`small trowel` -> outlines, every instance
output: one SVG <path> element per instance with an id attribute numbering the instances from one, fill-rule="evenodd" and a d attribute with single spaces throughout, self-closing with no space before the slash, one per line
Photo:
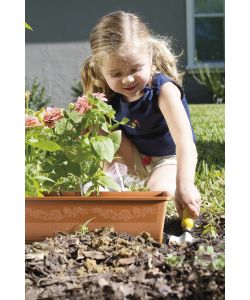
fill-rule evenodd
<path id="1" fill-rule="evenodd" d="M 192 238 L 191 231 L 194 225 L 194 221 L 190 216 L 187 208 L 184 208 L 183 213 L 181 224 L 183 232 L 184 233 L 180 236 L 176 236 L 172 235 L 169 237 L 169 244 L 179 244 L 187 242 L 189 243 L 193 243 L 200 239 Z"/>

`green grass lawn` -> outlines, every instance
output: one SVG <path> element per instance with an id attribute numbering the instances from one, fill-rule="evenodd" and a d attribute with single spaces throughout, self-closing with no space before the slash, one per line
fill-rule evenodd
<path id="1" fill-rule="evenodd" d="M 224 126 L 225 122 L 224 123 L 225 104 L 202 104 L 197 105 L 191 104 L 190 106 L 191 119 L 197 139 L 197 144 L 198 160 L 196 176 L 196 184 L 201 194 L 202 199 L 201 214 L 205 215 L 207 225 L 203 228 L 203 233 L 209 233 L 216 236 L 218 222 L 216 221 L 224 214 L 225 204 L 224 198 L 225 194 L 224 187 L 225 151 Z M 169 211 L 173 212 L 171 206 Z"/>
<path id="2" fill-rule="evenodd" d="M 201 193 L 202 200 L 201 213 L 205 213 L 208 224 L 206 228 L 204 228 L 204 233 L 209 232 L 216 234 L 216 230 L 217 224 L 216 219 L 224 215 L 225 203 L 224 172 L 225 170 L 225 138 L 224 134 L 225 116 L 225 105 L 211 104 L 204 105 L 190 105 L 191 119 L 197 139 L 197 144 L 198 160 L 196 178 L 196 184 Z"/>

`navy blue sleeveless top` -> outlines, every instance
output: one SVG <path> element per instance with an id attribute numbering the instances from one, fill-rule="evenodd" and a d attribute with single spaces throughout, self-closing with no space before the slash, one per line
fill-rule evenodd
<path id="1" fill-rule="evenodd" d="M 181 93 L 181 100 L 190 122 L 190 114 L 184 93 L 181 87 L 168 77 L 161 73 L 154 74 L 151 87 L 147 85 L 144 89 L 144 95 L 138 100 L 131 102 L 126 102 L 121 94 L 116 93 L 111 99 L 110 104 L 116 112 L 115 119 L 120 122 L 125 117 L 131 120 L 125 125 L 120 125 L 120 128 L 124 133 L 133 143 L 138 149 L 140 153 L 150 156 L 160 156 L 175 155 L 176 153 L 175 145 L 164 117 L 158 106 L 158 98 L 160 91 L 162 85 L 167 82 L 173 82 L 179 89 Z M 194 143 L 196 139 L 191 123 L 190 123 L 192 130 Z"/>

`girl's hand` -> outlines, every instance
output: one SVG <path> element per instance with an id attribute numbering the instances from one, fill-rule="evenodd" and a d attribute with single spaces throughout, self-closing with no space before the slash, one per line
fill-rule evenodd
<path id="1" fill-rule="evenodd" d="M 175 203 L 177 211 L 180 217 L 182 217 L 184 207 L 187 207 L 190 215 L 191 217 L 196 218 L 199 216 L 200 208 L 201 197 L 199 192 L 195 185 L 193 183 L 180 187 L 176 187 L 175 198 Z"/>

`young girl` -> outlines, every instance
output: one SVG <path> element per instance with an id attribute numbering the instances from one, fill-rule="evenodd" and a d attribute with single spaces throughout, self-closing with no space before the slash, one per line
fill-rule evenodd
<path id="1" fill-rule="evenodd" d="M 178 213 L 181 218 L 183 209 L 187 207 L 190 215 L 195 218 L 199 216 L 200 204 L 200 195 L 194 183 L 195 171 L 197 156 L 194 133 L 189 120 L 189 109 L 181 85 L 181 75 L 177 69 L 177 59 L 173 54 L 165 38 L 152 36 L 147 27 L 138 16 L 118 10 L 101 18 L 91 32 L 90 39 L 92 54 L 83 64 L 82 75 L 83 88 L 85 93 L 101 92 L 105 94 L 116 112 L 116 119 L 120 121 L 123 117 L 127 117 L 130 121 L 121 127 L 123 133 L 122 140 L 118 153 L 122 160 L 128 167 L 129 172 L 138 175 L 141 179 L 145 179 L 150 190 L 165 191 L 171 196 L 175 198 L 175 202 Z"/>

